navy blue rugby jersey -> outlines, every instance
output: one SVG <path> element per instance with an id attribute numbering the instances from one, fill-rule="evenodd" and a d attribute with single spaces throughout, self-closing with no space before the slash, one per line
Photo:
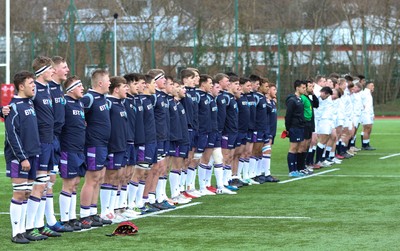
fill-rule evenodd
<path id="1" fill-rule="evenodd" d="M 185 109 L 183 105 L 180 101 L 177 101 L 177 106 L 179 115 L 181 132 L 182 133 L 181 138 L 182 139 L 177 142 L 181 145 L 187 145 L 190 143 L 189 140 L 189 130 L 188 126 L 186 113 Z"/>
<path id="2" fill-rule="evenodd" d="M 211 118 L 211 103 L 212 99 L 209 94 L 201 90 L 197 90 L 197 96 L 199 97 L 198 106 L 198 114 L 199 130 L 198 128 L 199 133 L 208 133 L 212 131 Z"/>
<path id="3" fill-rule="evenodd" d="M 135 95 L 134 98 L 134 104 L 136 109 L 135 122 L 135 144 L 141 145 L 145 143 L 145 137 L 144 118 L 144 109 L 142 101 L 142 96 L 140 95 Z"/>
<path id="4" fill-rule="evenodd" d="M 267 104 L 266 97 L 262 94 L 257 92 L 254 96 L 256 101 L 256 111 L 255 130 L 258 131 L 264 131 L 268 129 L 269 128 L 268 121 Z"/>
<path id="5" fill-rule="evenodd" d="M 223 132 L 228 133 L 234 133 L 238 132 L 238 106 L 235 98 L 233 94 L 229 93 L 225 93 L 229 96 L 228 102 L 226 106 L 226 117 L 225 124 Z"/>
<path id="6" fill-rule="evenodd" d="M 166 93 L 162 91 L 156 90 L 155 94 L 151 96 L 153 104 L 154 104 L 154 111 L 155 121 L 157 136 L 157 141 L 165 141 L 169 140 L 169 106 L 167 97 Z"/>
<path id="7" fill-rule="evenodd" d="M 14 96 L 10 103 L 10 111 L 9 115 L 5 117 L 5 145 L 4 152 L 6 163 L 16 159 L 20 162 L 24 160 L 37 155 L 41 153 L 38 126 L 36 113 L 31 99 Z"/>
<path id="8" fill-rule="evenodd" d="M 249 129 L 250 113 L 250 105 L 248 101 L 247 96 L 244 94 L 242 94 L 237 100 L 238 108 L 239 112 L 238 117 L 238 131 L 242 133 L 247 133 Z"/>
<path id="9" fill-rule="evenodd" d="M 170 134 L 169 141 L 179 141 L 182 137 L 182 136 L 179 113 L 177 103 L 174 98 L 173 96 L 168 95 L 169 109 L 170 129 L 169 136 Z"/>
<path id="10" fill-rule="evenodd" d="M 154 100 L 152 95 L 141 95 L 143 108 L 144 110 L 143 121 L 144 127 L 145 143 L 154 143 L 157 141 L 156 134 L 156 126 L 154 108 L 153 100 Z"/>
<path id="11" fill-rule="evenodd" d="M 63 90 L 62 85 L 50 80 L 49 84 L 51 97 L 52 99 L 54 115 L 54 134 L 58 137 L 60 134 L 63 126 L 65 122 L 65 111 L 66 99 L 64 98 L 64 94 Z"/>
<path id="12" fill-rule="evenodd" d="M 130 94 L 127 94 L 127 96 L 125 100 L 124 101 L 125 108 L 126 110 L 128 121 L 128 125 L 127 138 L 128 142 L 134 142 L 135 136 L 135 124 L 136 110 L 134 96 Z"/>
<path id="13" fill-rule="evenodd" d="M 108 149 L 109 153 L 113 153 L 126 151 L 127 143 L 128 120 L 127 113 L 125 107 L 123 103 L 124 99 L 120 99 L 113 96 L 107 96 L 107 99 L 110 113 L 111 127 L 111 133 L 110 138 L 108 144 Z"/>
<path id="14" fill-rule="evenodd" d="M 256 105 L 255 94 L 254 92 L 250 92 L 244 95 L 248 98 L 247 99 L 249 104 L 250 112 L 250 117 L 248 125 L 249 129 L 250 130 L 254 131 L 256 127 L 255 125 L 256 117 Z"/>
<path id="15" fill-rule="evenodd" d="M 111 130 L 111 125 L 109 108 L 107 102 L 105 94 L 101 94 L 91 89 L 90 88 L 81 100 L 84 106 L 86 123 L 87 123 L 86 134 L 86 140 L 85 145 L 90 147 L 91 146 L 100 146 L 107 147 L 110 136 Z"/>
<path id="16" fill-rule="evenodd" d="M 54 114 L 52 101 L 49 88 L 49 85 L 45 85 L 36 81 L 35 82 L 35 94 L 32 98 L 36 113 L 37 117 L 39 133 L 40 141 L 42 143 L 47 143 L 49 144 L 53 142 L 54 134 Z"/>
<path id="17" fill-rule="evenodd" d="M 65 122 L 60 135 L 60 141 L 61 151 L 70 152 L 82 153 L 84 151 L 85 141 L 85 134 L 86 128 L 85 115 L 83 106 L 82 102 L 71 97 L 67 95 L 65 97 L 66 102 L 65 109 Z"/>

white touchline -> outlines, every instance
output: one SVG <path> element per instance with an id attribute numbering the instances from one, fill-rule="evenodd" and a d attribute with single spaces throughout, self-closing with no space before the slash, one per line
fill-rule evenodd
<path id="1" fill-rule="evenodd" d="M 320 172 L 310 175 L 297 178 L 290 179 L 278 182 L 278 183 L 282 184 L 295 181 L 303 179 L 309 178 L 320 175 L 331 172 L 335 171 L 340 170 L 340 168 L 336 168 L 334 169 L 328 170 Z"/>
<path id="2" fill-rule="evenodd" d="M 394 154 L 386 156 L 379 158 L 380 159 L 385 159 L 393 157 L 398 156 L 400 155 L 400 153 L 396 153 L 398 154 Z"/>
<path id="3" fill-rule="evenodd" d="M 291 216 L 236 216 L 216 215 L 154 215 L 154 217 L 167 218 L 199 218 L 224 219 L 311 219 L 311 217 Z"/>

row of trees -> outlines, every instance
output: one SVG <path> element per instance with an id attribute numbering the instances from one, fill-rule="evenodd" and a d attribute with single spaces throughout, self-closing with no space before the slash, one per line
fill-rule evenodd
<path id="1" fill-rule="evenodd" d="M 30 63 L 35 56 L 60 54 L 68 60 L 75 73 L 84 76 L 86 65 L 95 65 L 113 67 L 113 14 L 118 12 L 118 74 L 134 71 L 145 71 L 153 67 L 164 68 L 168 73 L 176 77 L 181 67 L 194 66 L 211 75 L 221 71 L 237 71 L 239 75 L 254 73 L 265 76 L 280 84 L 280 96 L 284 96 L 291 91 L 291 84 L 295 79 L 335 72 L 342 74 L 363 74 L 376 83 L 376 102 L 381 103 L 400 98 L 399 31 L 400 3 L 395 0 L 378 1 L 374 0 L 281 0 L 238 0 L 236 7 L 234 0 L 124 0 L 108 1 L 104 0 L 68 1 L 34 0 L 29 1 L 13 0 L 11 4 L 12 44 L 11 64 L 12 73 L 20 69 L 30 69 Z M 4 13 L 5 0 L 0 0 L 0 13 Z M 4 20 L 0 20 L 0 32 L 4 30 Z M 4 79 L 4 69 L 0 70 L 0 79 Z"/>

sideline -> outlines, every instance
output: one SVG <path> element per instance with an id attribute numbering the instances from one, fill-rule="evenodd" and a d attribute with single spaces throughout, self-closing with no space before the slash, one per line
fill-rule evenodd
<path id="1" fill-rule="evenodd" d="M 385 159 L 393 157 L 398 156 L 400 155 L 400 153 L 396 153 L 398 154 L 394 154 L 386 156 L 380 158 L 378 158 L 382 160 Z"/>
<path id="2" fill-rule="evenodd" d="M 336 169 L 332 169 L 316 173 L 311 175 L 295 178 L 282 181 L 278 182 L 278 183 L 282 184 L 291 182 L 300 180 L 304 179 L 309 178 L 320 175 L 331 172 L 340 170 L 340 168 L 334 168 Z"/>
<path id="3" fill-rule="evenodd" d="M 152 217 L 169 218 L 196 218 L 200 219 L 202 218 L 221 219 L 311 219 L 311 217 L 291 216 L 233 216 L 213 215 L 156 215 Z"/>

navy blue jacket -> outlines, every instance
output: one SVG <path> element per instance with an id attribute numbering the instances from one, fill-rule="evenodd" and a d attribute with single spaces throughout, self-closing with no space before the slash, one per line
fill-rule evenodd
<path id="1" fill-rule="evenodd" d="M 86 132 L 86 140 L 85 145 L 88 147 L 98 146 L 107 147 L 110 136 L 111 129 L 110 114 L 109 109 L 105 95 L 99 93 L 93 90 L 89 90 L 84 96 L 81 100 L 84 106 L 85 110 L 85 117 L 87 125 Z"/>
<path id="2" fill-rule="evenodd" d="M 49 144 L 53 142 L 54 136 L 54 117 L 53 106 L 49 88 L 49 85 L 44 85 L 36 81 L 35 82 L 35 96 L 32 98 L 36 113 L 38 122 L 39 134 L 41 143 L 47 143 Z"/>
<path id="3" fill-rule="evenodd" d="M 55 136 L 59 137 L 60 134 L 63 126 L 65 122 L 65 109 L 66 101 L 64 97 L 64 93 L 61 85 L 53 81 L 50 81 L 49 83 L 51 98 L 52 98 L 54 115 L 54 132 Z"/>
<path id="4" fill-rule="evenodd" d="M 83 105 L 80 101 L 66 95 L 65 98 L 66 102 L 65 109 L 65 122 L 60 135 L 60 141 L 61 151 L 79 153 L 83 153 L 84 149 L 85 141 L 85 134 L 86 128 L 85 115 Z"/>
<path id="5" fill-rule="evenodd" d="M 39 136 L 37 119 L 34 107 L 32 101 L 28 98 L 21 98 L 15 95 L 10 102 L 11 106 L 9 115 L 5 117 L 5 148 L 4 150 L 6 163 L 16 159 L 20 162 L 33 156 L 39 155 L 41 152 Z"/>
<path id="6" fill-rule="evenodd" d="M 305 124 L 304 111 L 304 106 L 300 98 L 298 97 L 294 94 L 291 94 L 287 97 L 286 102 L 286 108 L 285 123 L 285 127 L 287 131 L 291 128 L 304 128 Z"/>

